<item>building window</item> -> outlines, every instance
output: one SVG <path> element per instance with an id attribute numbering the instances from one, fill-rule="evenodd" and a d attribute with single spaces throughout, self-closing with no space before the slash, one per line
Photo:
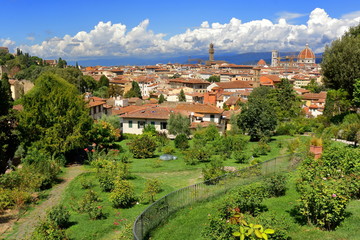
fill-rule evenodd
<path id="1" fill-rule="evenodd" d="M 143 128 L 144 128 L 145 124 L 145 121 L 138 121 L 138 129 Z"/>
<path id="2" fill-rule="evenodd" d="M 155 126 L 155 122 L 151 122 L 151 125 Z"/>
<path id="3" fill-rule="evenodd" d="M 132 128 L 133 127 L 133 123 L 130 119 L 129 124 L 129 128 Z"/>
<path id="4" fill-rule="evenodd" d="M 94 114 L 96 114 L 96 109 L 97 111 L 96 107 L 96 105 L 93 109 Z"/>
<path id="5" fill-rule="evenodd" d="M 210 116 L 210 121 L 213 122 L 215 121 L 215 116 L 216 115 L 212 114 Z"/>
<path id="6" fill-rule="evenodd" d="M 160 125 L 160 129 L 163 130 L 167 129 L 167 122 L 161 122 Z"/>
<path id="7" fill-rule="evenodd" d="M 98 112 L 101 112 L 101 106 L 99 104 L 98 108 Z"/>

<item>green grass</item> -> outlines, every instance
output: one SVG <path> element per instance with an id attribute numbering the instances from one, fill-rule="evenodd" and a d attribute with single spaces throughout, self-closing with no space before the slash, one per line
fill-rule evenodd
<path id="1" fill-rule="evenodd" d="M 282 217 L 289 225 L 288 235 L 294 240 L 312 240 L 316 239 L 329 240 L 359 240 L 360 238 L 358 234 L 360 218 L 360 200 L 355 200 L 351 201 L 347 208 L 348 216 L 335 231 L 323 231 L 313 226 L 307 225 L 301 225 L 295 221 L 294 217 L 291 215 L 291 211 L 296 204 L 299 196 L 295 189 L 295 180 L 297 177 L 295 173 L 290 176 L 288 184 L 288 190 L 285 196 L 265 199 L 263 203 L 268 207 L 269 211 L 276 212 L 277 215 Z M 157 240 L 168 239 L 190 239 L 194 240 L 198 239 L 202 239 L 201 234 L 208 222 L 208 214 L 211 214 L 216 211 L 217 205 L 217 201 L 221 201 L 222 197 L 221 197 L 214 200 L 189 206 L 179 211 L 175 214 L 163 225 L 159 227 L 151 233 L 151 239 Z"/>
<path id="2" fill-rule="evenodd" d="M 89 172 L 79 176 L 71 182 L 64 195 L 62 202 L 71 209 L 71 220 L 73 225 L 66 230 L 70 238 L 75 240 L 86 239 L 119 239 L 119 236 L 126 235 L 130 240 L 131 236 L 132 225 L 136 218 L 149 204 L 137 204 L 130 208 L 126 209 L 114 209 L 109 200 L 109 193 L 101 192 L 95 171 L 90 167 L 85 167 Z M 174 153 L 179 159 L 170 161 L 159 161 L 158 156 L 162 154 L 157 152 L 155 158 L 145 159 L 131 159 L 131 172 L 133 177 L 130 181 L 134 185 L 135 189 L 136 195 L 140 196 L 144 189 L 146 180 L 155 178 L 160 180 L 163 191 L 156 195 L 157 199 L 175 190 L 203 181 L 201 171 L 205 164 L 204 162 L 197 165 L 186 165 L 184 161 L 184 156 L 182 152 L 178 151 Z M 107 219 L 97 220 L 90 220 L 87 214 L 80 214 L 73 210 L 84 195 L 87 190 L 81 189 L 81 178 L 85 178 L 93 183 L 93 188 L 100 196 L 103 201 L 99 204 L 107 215 Z M 286 136 L 277 136 L 270 142 L 271 152 L 267 155 L 259 157 L 259 161 L 264 161 L 280 155 L 286 154 L 284 147 L 286 146 L 285 142 L 292 137 Z M 242 168 L 248 166 L 248 164 L 238 164 L 232 159 L 225 159 L 224 166 L 233 166 L 237 168 Z M 182 222 L 187 224 L 189 228 L 198 221 L 197 218 L 191 219 L 185 215 Z M 257 143 L 249 143 L 246 150 L 250 154 Z M 128 148 L 126 144 L 130 140 L 125 140 L 119 143 L 126 151 Z M 206 219 L 208 209 L 201 210 Z M 195 239 L 182 236 L 177 239 Z"/>

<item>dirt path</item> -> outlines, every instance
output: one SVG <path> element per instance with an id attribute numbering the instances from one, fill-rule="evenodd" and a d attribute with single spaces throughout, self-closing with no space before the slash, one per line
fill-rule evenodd
<path id="1" fill-rule="evenodd" d="M 45 218 L 46 211 L 59 203 L 64 192 L 66 188 L 73 179 L 85 171 L 82 165 L 73 165 L 69 167 L 68 166 L 66 174 L 61 178 L 64 181 L 54 187 L 51 191 L 47 200 L 43 202 L 39 205 L 25 217 L 19 219 L 18 224 L 18 229 L 17 233 L 10 237 L 5 239 L 13 239 L 20 240 L 29 237 L 41 219 Z M 11 231 L 9 230 L 6 232 L 8 233 Z M 5 236 L 0 236 L 0 238 L 3 237 Z"/>

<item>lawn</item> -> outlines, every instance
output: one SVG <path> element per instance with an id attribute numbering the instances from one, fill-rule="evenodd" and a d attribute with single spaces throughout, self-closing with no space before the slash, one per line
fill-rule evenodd
<path id="1" fill-rule="evenodd" d="M 130 208 L 124 209 L 116 209 L 112 207 L 109 198 L 109 193 L 101 192 L 95 170 L 90 167 L 85 168 L 89 171 L 81 175 L 71 182 L 63 197 L 62 203 L 69 207 L 71 214 L 71 219 L 72 225 L 66 231 L 71 239 L 77 240 L 84 239 L 131 239 L 132 225 L 136 218 L 149 204 L 137 204 Z M 133 177 L 130 181 L 134 185 L 136 194 L 139 197 L 145 188 L 146 179 L 158 179 L 161 183 L 162 191 L 155 197 L 157 199 L 177 189 L 203 181 L 202 176 L 201 169 L 206 166 L 204 162 L 197 165 L 186 165 L 183 159 L 184 157 L 181 152 L 177 151 L 173 154 L 179 157 L 177 160 L 167 161 L 162 161 L 157 158 L 162 153 L 157 153 L 156 157 L 148 159 L 131 159 L 131 172 Z M 81 214 L 75 211 L 76 207 L 85 194 L 87 190 L 81 189 L 81 183 L 85 178 L 93 184 L 92 189 L 99 195 L 102 200 L 99 204 L 106 215 L 106 219 L 96 220 L 90 220 L 86 213 Z M 259 156 L 259 161 L 264 161 L 280 155 L 286 154 L 285 143 L 291 137 L 287 136 L 276 136 L 270 143 L 271 151 L 266 155 Z M 224 159 L 224 166 L 232 166 L 239 169 L 248 166 L 248 164 L 238 164 L 232 159 Z M 257 143 L 249 143 L 246 150 L 249 154 Z M 128 149 L 126 144 L 130 140 L 125 140 L 119 143 L 124 149 Z M 199 221 L 187 218 L 186 224 L 195 223 Z M 207 214 L 208 210 L 203 210 L 203 214 Z M 185 238 L 189 240 L 194 238 Z M 178 239 L 184 239 L 184 235 L 183 237 Z"/>
<path id="2" fill-rule="evenodd" d="M 274 212 L 284 220 L 289 226 L 288 235 L 294 240 L 312 240 L 317 239 L 328 240 L 332 240 L 336 239 L 341 240 L 356 240 L 360 239 L 358 233 L 360 218 L 360 200 L 355 200 L 351 201 L 347 208 L 348 216 L 336 230 L 337 231 L 322 231 L 313 226 L 299 224 L 291 214 L 292 210 L 296 204 L 299 196 L 295 189 L 295 180 L 297 177 L 296 172 L 290 175 L 290 180 L 288 183 L 288 190 L 285 196 L 274 198 L 265 199 L 263 203 L 267 206 L 268 210 Z M 188 239 L 203 239 L 201 235 L 202 232 L 208 223 L 208 215 L 215 212 L 218 205 L 218 201 L 222 201 L 222 197 L 204 203 L 196 204 L 187 207 L 179 211 L 175 214 L 163 225 L 151 233 L 151 239 L 171 239 L 175 240 Z"/>

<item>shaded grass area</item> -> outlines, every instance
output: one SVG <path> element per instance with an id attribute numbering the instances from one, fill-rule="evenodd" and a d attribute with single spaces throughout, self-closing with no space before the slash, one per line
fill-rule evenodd
<path id="1" fill-rule="evenodd" d="M 288 184 L 288 190 L 285 196 L 265 199 L 263 203 L 267 206 L 268 210 L 274 212 L 286 221 L 289 227 L 288 234 L 293 240 L 312 240 L 316 239 L 329 240 L 356 240 L 360 239 L 358 234 L 360 218 L 360 200 L 354 200 L 350 202 L 347 208 L 348 216 L 335 231 L 323 231 L 311 225 L 303 224 L 298 223 L 293 215 L 295 206 L 299 197 L 299 196 L 295 188 L 295 181 L 297 173 L 293 173 L 290 177 Z M 151 239 L 157 240 L 168 239 L 180 240 L 181 239 L 203 239 L 201 235 L 208 223 L 208 214 L 212 214 L 215 212 L 219 202 L 224 198 L 220 197 L 204 203 L 198 203 L 183 209 L 174 214 L 166 223 L 159 227 L 151 233 Z"/>

